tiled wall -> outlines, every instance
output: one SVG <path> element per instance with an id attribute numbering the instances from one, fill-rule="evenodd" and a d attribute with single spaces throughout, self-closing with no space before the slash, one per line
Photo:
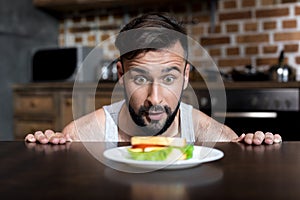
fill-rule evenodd
<path id="1" fill-rule="evenodd" d="M 189 35 L 203 46 L 209 53 L 217 65 L 221 69 L 229 69 L 229 67 L 241 67 L 251 63 L 254 66 L 265 68 L 277 63 L 280 51 L 284 49 L 286 53 L 286 63 L 295 68 L 300 68 L 300 56 L 299 52 L 300 40 L 300 4 L 295 0 L 218 0 L 216 12 L 214 13 L 215 23 L 215 28 L 212 30 L 211 18 L 212 16 L 207 2 L 198 3 L 197 1 L 191 1 L 195 3 L 185 3 L 181 5 L 171 6 L 167 8 L 154 8 L 141 9 L 137 12 L 96 13 L 87 15 L 79 15 L 67 18 L 61 21 L 60 26 L 60 34 L 59 38 L 61 46 L 86 45 L 94 46 L 100 43 L 104 50 L 105 57 L 111 58 L 119 55 L 114 46 L 113 37 L 119 30 L 130 18 L 147 11 L 158 10 L 169 11 L 185 22 Z M 199 57 L 196 52 L 192 57 L 196 62 Z"/>

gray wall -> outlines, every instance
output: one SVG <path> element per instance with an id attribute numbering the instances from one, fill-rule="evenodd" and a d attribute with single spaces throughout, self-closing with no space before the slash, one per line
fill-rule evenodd
<path id="1" fill-rule="evenodd" d="M 13 140 L 13 106 L 12 85 L 16 83 L 26 83 L 31 81 L 31 70 L 30 66 L 31 58 L 31 54 L 34 49 L 46 46 L 58 46 L 58 20 L 44 12 L 36 8 L 32 4 L 32 0 L 0 0 L 0 140 Z"/>

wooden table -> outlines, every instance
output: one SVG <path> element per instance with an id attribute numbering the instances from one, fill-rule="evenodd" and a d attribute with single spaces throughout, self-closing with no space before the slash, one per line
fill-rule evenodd
<path id="1" fill-rule="evenodd" d="M 218 143 L 213 147 L 223 151 L 225 155 L 221 160 L 208 163 L 192 168 L 181 170 L 169 170 L 135 174 L 115 170 L 103 164 L 91 154 L 84 144 L 77 142 L 69 143 L 65 145 L 52 145 L 30 144 L 22 142 L 0 142 L 0 191 L 1 199 L 95 199 L 99 200 L 106 199 L 222 199 L 300 199 L 300 142 L 284 142 L 278 145 L 264 146 L 250 146 L 242 144 L 228 143 Z M 104 143 L 91 143 L 91 146 L 100 147 Z"/>

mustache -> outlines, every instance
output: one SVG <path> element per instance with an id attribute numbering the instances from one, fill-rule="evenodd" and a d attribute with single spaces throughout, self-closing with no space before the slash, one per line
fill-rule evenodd
<path id="1" fill-rule="evenodd" d="M 145 114 L 151 112 L 166 112 L 167 114 L 171 114 L 171 108 L 169 106 L 155 105 L 153 106 L 148 107 L 142 106 L 141 106 L 138 113 L 141 115 L 141 114 Z"/>

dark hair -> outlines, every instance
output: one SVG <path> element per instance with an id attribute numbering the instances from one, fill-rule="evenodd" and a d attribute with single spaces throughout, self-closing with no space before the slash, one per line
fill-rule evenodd
<path id="1" fill-rule="evenodd" d="M 134 19 L 122 28 L 119 34 L 116 39 L 115 44 L 120 52 L 120 58 L 132 59 L 141 53 L 149 51 L 156 51 L 156 50 L 170 47 L 178 41 L 180 42 L 185 52 L 185 59 L 187 59 L 187 36 L 186 31 L 184 27 L 179 21 L 165 13 L 149 13 L 138 17 Z"/>

